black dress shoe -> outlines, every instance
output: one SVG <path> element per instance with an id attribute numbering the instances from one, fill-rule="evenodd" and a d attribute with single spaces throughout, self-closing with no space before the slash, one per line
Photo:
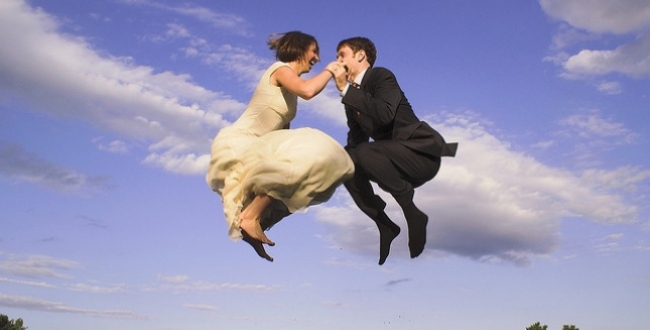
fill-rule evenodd
<path id="1" fill-rule="evenodd" d="M 379 215 L 375 221 L 379 230 L 380 234 L 380 252 L 379 265 L 383 265 L 385 262 L 390 252 L 390 247 L 392 242 L 399 234 L 401 230 L 400 227 L 390 220 L 390 218 L 383 212 L 379 214 Z"/>
<path id="2" fill-rule="evenodd" d="M 411 188 L 410 191 L 402 195 L 394 196 L 396 200 L 402 209 L 408 226 L 409 236 L 409 249 L 411 258 L 414 258 L 420 255 L 424 249 L 426 241 L 426 229 L 428 221 L 428 216 L 416 207 L 412 200 L 414 192 Z"/>
<path id="3" fill-rule="evenodd" d="M 410 216 L 406 216 L 408 226 L 409 236 L 409 244 L 410 255 L 412 259 L 418 256 L 423 252 L 426 242 L 426 229 L 428 221 L 428 216 L 421 211 L 417 210 L 419 212 L 413 212 Z"/>

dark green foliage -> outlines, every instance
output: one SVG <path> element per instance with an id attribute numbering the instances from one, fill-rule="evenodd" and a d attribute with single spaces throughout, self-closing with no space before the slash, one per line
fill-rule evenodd
<path id="1" fill-rule="evenodd" d="M 9 317 L 3 314 L 0 314 L 0 330 L 25 330 L 28 328 L 23 325 L 23 320 L 19 318 L 15 320 L 10 320 Z"/>
<path id="2" fill-rule="evenodd" d="M 540 322 L 535 322 L 537 323 L 530 325 L 532 326 L 527 327 L 526 330 L 547 330 L 547 325 L 540 325 Z"/>
<path id="3" fill-rule="evenodd" d="M 540 322 L 537 322 L 526 328 L 526 330 L 547 330 L 548 326 L 546 325 L 541 325 Z M 564 325 L 562 329 L 563 330 L 578 330 L 580 329 L 573 325 Z"/>

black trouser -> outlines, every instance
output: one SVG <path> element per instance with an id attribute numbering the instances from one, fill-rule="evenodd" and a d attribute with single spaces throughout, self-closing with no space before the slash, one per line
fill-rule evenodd
<path id="1" fill-rule="evenodd" d="M 355 165 L 355 173 L 353 178 L 345 182 L 345 186 L 360 209 L 371 218 L 375 219 L 385 209 L 386 204 L 380 197 L 375 194 L 370 181 L 376 182 L 380 188 L 389 193 L 399 201 L 401 196 L 412 196 L 413 188 L 420 186 L 435 177 L 440 167 L 441 161 L 440 157 L 426 155 L 412 150 L 397 141 L 391 140 L 378 141 L 361 143 L 348 151 Z"/>

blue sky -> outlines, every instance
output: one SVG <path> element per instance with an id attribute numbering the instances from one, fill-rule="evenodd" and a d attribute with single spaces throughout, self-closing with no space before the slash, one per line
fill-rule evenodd
<path id="1" fill-rule="evenodd" d="M 522 329 L 538 321 L 554 330 L 571 323 L 584 330 L 642 330 L 650 323 L 645 305 L 650 294 L 649 132 L 650 114 L 650 3 L 644 0 L 354 1 L 301 2 L 286 1 L 40 0 L 0 0 L 0 313 L 24 320 L 29 329 L 308 329 Z M 418 115 L 460 146 L 458 157 L 445 159 L 437 177 L 416 191 L 415 200 L 430 217 L 427 248 L 419 258 L 409 259 L 405 234 L 398 236 L 386 265 L 378 266 L 378 235 L 373 223 L 357 210 L 343 188 L 329 202 L 291 216 L 268 232 L 277 245 L 268 249 L 275 260 L 272 264 L 257 257 L 245 243 L 229 240 L 219 198 L 204 183 L 211 138 L 241 114 L 262 72 L 274 60 L 265 43 L 269 34 L 292 30 L 306 31 L 319 39 L 322 61 L 313 70 L 318 73 L 334 56 L 338 40 L 359 35 L 371 38 L 378 48 L 377 65 L 391 68 Z M 293 127 L 317 127 L 344 144 L 346 131 L 342 104 L 332 82 L 320 96 L 301 103 Z M 389 198 L 388 214 L 405 229 L 405 222 L 395 203 Z"/>

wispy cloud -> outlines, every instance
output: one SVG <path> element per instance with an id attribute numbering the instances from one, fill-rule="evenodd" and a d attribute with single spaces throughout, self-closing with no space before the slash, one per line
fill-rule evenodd
<path id="1" fill-rule="evenodd" d="M 184 304 L 183 306 L 184 308 L 196 310 L 201 311 L 215 311 L 219 310 L 219 307 L 211 305 L 205 304 Z"/>
<path id="2" fill-rule="evenodd" d="M 133 5 L 148 6 L 154 8 L 171 12 L 182 16 L 186 16 L 205 23 L 209 24 L 213 27 L 218 28 L 231 33 L 244 36 L 250 36 L 253 34 L 250 31 L 251 24 L 244 18 L 238 15 L 230 13 L 217 12 L 211 9 L 189 3 L 183 3 L 176 5 L 170 5 L 162 2 L 147 0 L 121 0 L 122 3 Z"/>
<path id="3" fill-rule="evenodd" d="M 87 315 L 99 317 L 122 319 L 148 319 L 144 316 L 129 310 L 98 310 L 74 307 L 69 306 L 61 302 L 54 302 L 25 296 L 0 294 L 0 306 L 11 308 L 58 313 L 66 313 Z"/>
<path id="4" fill-rule="evenodd" d="M 159 276 L 158 280 L 161 282 L 151 286 L 144 287 L 142 291 L 168 291 L 177 293 L 180 292 L 204 292 L 227 291 L 267 292 L 274 291 L 277 287 L 260 284 L 242 284 L 225 282 L 227 283 L 215 283 L 207 281 L 197 281 L 191 280 L 189 276 L 183 275 L 179 275 L 177 276 Z"/>
<path id="5" fill-rule="evenodd" d="M 182 283 L 187 281 L 191 278 L 189 276 L 185 275 L 176 275 L 174 276 L 159 276 L 159 278 L 158 279 L 163 282 L 172 283 Z"/>
<path id="6" fill-rule="evenodd" d="M 64 278 L 69 276 L 61 273 L 67 271 L 77 268 L 80 265 L 74 261 L 66 259 L 59 259 L 43 255 L 37 255 L 21 256 L 13 254 L 9 254 L 5 255 L 0 253 L 0 257 L 5 256 L 4 260 L 0 262 L 0 272 L 5 274 L 35 278 Z"/>
<path id="7" fill-rule="evenodd" d="M 574 114 L 560 120 L 559 125 L 566 129 L 563 135 L 576 135 L 581 138 L 589 139 L 598 138 L 606 138 L 611 139 L 611 143 L 616 144 L 628 144 L 633 142 L 638 138 L 638 134 L 627 129 L 623 123 L 617 122 L 610 118 L 604 118 L 599 111 L 593 110 L 586 113 Z"/>
<path id="8" fill-rule="evenodd" d="M 638 142 L 641 135 L 627 128 L 625 124 L 616 120 L 610 116 L 605 116 L 598 110 L 583 111 L 564 117 L 557 121 L 557 129 L 552 132 L 553 142 L 553 146 L 563 156 L 567 156 L 573 159 L 573 163 L 583 168 L 588 168 L 589 171 L 593 170 L 593 166 L 601 161 L 599 156 L 605 152 L 621 147 L 634 145 Z M 633 171 L 627 171 L 630 177 L 634 176 Z"/>
<path id="9" fill-rule="evenodd" d="M 57 190 L 66 191 L 93 190 L 98 188 L 102 189 L 106 188 L 107 177 L 103 176 L 90 176 L 79 173 L 71 169 L 51 163 L 37 156 L 26 151 L 18 145 L 10 144 L 0 140 L 0 176 L 4 176 L 12 180 L 19 180 L 41 185 Z"/>
<path id="10" fill-rule="evenodd" d="M 108 286 L 91 285 L 84 283 L 78 283 L 76 284 L 68 285 L 67 288 L 72 291 L 89 292 L 87 293 L 104 294 L 126 292 L 126 285 L 122 284 L 115 285 L 106 287 Z"/>
<path id="11" fill-rule="evenodd" d="M 602 81 L 604 82 L 599 82 L 597 85 L 597 89 L 602 92 L 606 94 L 611 95 L 620 94 L 622 90 L 621 84 L 619 82 L 615 81 Z"/>
<path id="12" fill-rule="evenodd" d="M 44 288 L 48 288 L 52 289 L 57 287 L 55 286 L 45 282 L 38 282 L 30 281 L 18 280 L 2 277 L 0 277 L 0 282 L 1 282 L 24 285 L 37 287 Z"/>

